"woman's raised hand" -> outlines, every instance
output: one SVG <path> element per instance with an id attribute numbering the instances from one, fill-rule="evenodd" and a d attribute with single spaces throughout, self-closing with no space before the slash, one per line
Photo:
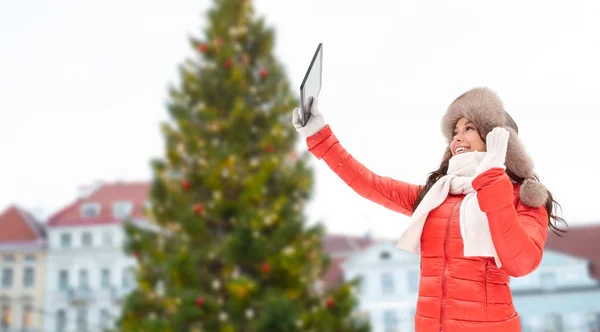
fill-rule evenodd
<path id="1" fill-rule="evenodd" d="M 313 135 L 320 131 L 326 125 L 324 118 L 322 114 L 318 108 L 318 99 L 314 98 L 311 108 L 311 115 L 308 120 L 305 126 L 302 125 L 301 116 L 302 110 L 298 107 L 293 110 L 292 123 L 296 130 L 300 134 L 305 138 Z"/>

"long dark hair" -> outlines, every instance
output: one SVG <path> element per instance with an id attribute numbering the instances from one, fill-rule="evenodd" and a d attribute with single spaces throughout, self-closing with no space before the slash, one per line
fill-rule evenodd
<path id="1" fill-rule="evenodd" d="M 426 181 L 425 185 L 420 188 L 418 196 L 414 204 L 413 210 L 415 210 L 422 200 L 425 195 L 439 179 L 447 174 L 450 158 L 451 160 L 452 154 L 450 148 L 447 148 L 442 159 L 442 161 L 438 169 L 430 173 Z M 567 231 L 559 228 L 557 223 L 562 223 L 567 225 L 566 221 L 562 218 L 556 215 L 556 210 L 561 208 L 560 204 L 554 199 L 550 191 L 548 191 L 548 197 L 545 206 L 548 216 L 549 226 L 556 235 L 563 236 L 559 233 L 563 233 Z M 506 172 L 510 179 L 519 184 L 523 183 L 525 179 L 517 176 L 507 169 Z M 534 177 L 539 181 L 538 176 L 534 174 Z"/>

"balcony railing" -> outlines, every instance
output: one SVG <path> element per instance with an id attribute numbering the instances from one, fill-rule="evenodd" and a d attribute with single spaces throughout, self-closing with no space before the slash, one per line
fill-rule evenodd
<path id="1" fill-rule="evenodd" d="M 67 294 L 68 294 L 69 301 L 73 304 L 86 304 L 94 300 L 95 296 L 94 292 L 89 288 L 87 287 L 78 287 L 76 288 L 71 288 L 69 289 Z"/>
<path id="2" fill-rule="evenodd" d="M 64 297 L 64 299 L 73 305 L 83 305 L 88 304 L 94 301 L 103 301 L 107 300 L 117 303 L 122 303 L 129 294 L 136 287 L 126 287 L 126 288 L 114 285 L 104 286 L 99 288 L 81 287 L 69 287 L 59 291 Z M 4 332 L 1 328 L 0 326 L 0 332 Z"/>

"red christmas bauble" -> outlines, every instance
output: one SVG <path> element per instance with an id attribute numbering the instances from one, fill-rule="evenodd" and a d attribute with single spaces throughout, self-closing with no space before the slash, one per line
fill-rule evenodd
<path id="1" fill-rule="evenodd" d="M 198 48 L 200 52 L 205 53 L 207 51 L 208 47 L 205 43 L 201 43 L 203 44 L 200 44 Z"/>
<path id="2" fill-rule="evenodd" d="M 202 297 L 198 297 L 196 300 L 196 306 L 199 307 L 203 307 L 203 306 L 205 302 L 204 298 Z"/>
<path id="3" fill-rule="evenodd" d="M 194 207 L 194 212 L 197 214 L 201 214 L 203 211 L 203 205 L 201 204 L 195 204 Z"/>
<path id="4" fill-rule="evenodd" d="M 328 309 L 329 309 L 333 308 L 335 304 L 335 300 L 332 298 L 328 298 L 326 301 L 326 305 Z"/>
<path id="5" fill-rule="evenodd" d="M 261 266 L 261 270 L 265 273 L 269 273 L 271 271 L 271 267 L 269 263 L 265 263 Z"/>
<path id="6" fill-rule="evenodd" d="M 224 66 L 229 69 L 230 68 L 232 67 L 232 60 L 230 59 L 226 59 L 224 63 Z"/>
<path id="7" fill-rule="evenodd" d="M 259 72 L 260 77 L 264 79 L 265 78 L 267 77 L 269 73 L 267 69 L 261 69 Z"/>
<path id="8" fill-rule="evenodd" d="M 191 185 L 189 181 L 188 180 L 184 180 L 183 182 L 182 180 L 182 187 L 184 190 L 188 190 L 189 189 Z"/>
<path id="9" fill-rule="evenodd" d="M 272 145 L 268 145 L 266 148 L 266 151 L 271 153 L 274 152 L 275 149 L 274 148 Z"/>

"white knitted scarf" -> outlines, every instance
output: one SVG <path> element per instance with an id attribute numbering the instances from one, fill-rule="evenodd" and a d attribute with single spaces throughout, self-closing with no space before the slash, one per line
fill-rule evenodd
<path id="1" fill-rule="evenodd" d="M 487 216 L 480 210 L 476 193 L 472 186 L 476 168 L 486 153 L 475 151 L 455 155 L 450 159 L 447 174 L 438 180 L 427 193 L 414 212 L 407 228 L 398 241 L 397 247 L 414 253 L 418 252 L 422 231 L 429 212 L 443 203 L 449 193 L 456 195 L 466 195 L 460 204 L 460 228 L 464 246 L 464 257 L 482 256 L 487 257 L 494 257 L 497 267 L 501 265 L 492 241 Z"/>

